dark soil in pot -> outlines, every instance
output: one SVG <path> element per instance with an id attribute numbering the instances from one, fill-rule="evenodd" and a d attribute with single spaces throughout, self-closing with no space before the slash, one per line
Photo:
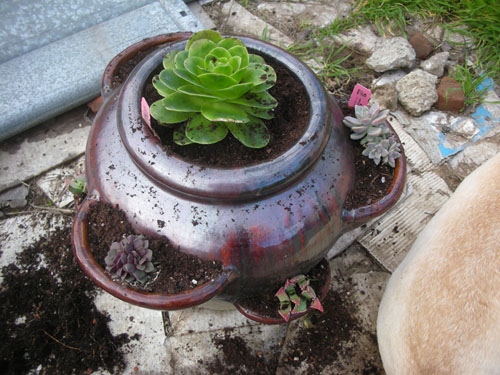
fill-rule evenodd
<path id="1" fill-rule="evenodd" d="M 155 120 L 151 119 L 153 128 L 160 137 L 167 153 L 177 155 L 188 162 L 203 166 L 227 168 L 233 168 L 247 166 L 275 159 L 296 144 L 306 130 L 310 117 L 310 104 L 305 89 L 290 71 L 279 64 L 267 61 L 275 70 L 278 78 L 276 84 L 268 91 L 279 103 L 274 111 L 275 117 L 270 120 L 263 120 L 270 132 L 271 136 L 270 142 L 266 147 L 259 149 L 254 149 L 244 146 L 229 133 L 224 140 L 212 145 L 193 144 L 185 146 L 178 146 L 172 140 L 173 129 L 165 126 L 160 126 Z M 162 98 L 150 82 L 145 89 L 145 98 L 149 105 Z"/>
<path id="2" fill-rule="evenodd" d="M 144 285 L 138 284 L 132 286 L 142 291 L 173 294 L 194 288 L 217 277 L 223 271 L 221 262 L 203 260 L 191 255 L 185 254 L 173 247 L 167 239 L 154 239 L 148 238 L 150 248 L 153 252 L 153 262 L 156 270 L 153 280 Z M 89 243 L 95 258 L 104 270 L 105 266 L 104 260 L 112 243 L 120 241 L 125 235 L 136 234 L 127 220 L 124 213 L 120 210 L 107 203 L 99 202 L 90 206 L 88 229 Z"/>
<path id="3" fill-rule="evenodd" d="M 46 239 L 42 238 L 39 242 L 25 250 L 18 257 L 18 266 L 12 264 L 2 269 L 3 279 L 0 294 L 0 329 L 2 336 L 0 343 L 0 366 L 2 374 L 18 374 L 36 373 L 62 375 L 91 373 L 99 368 L 118 374 L 124 367 L 123 355 L 120 348 L 132 339 L 125 334 L 113 337 L 108 327 L 109 317 L 98 311 L 93 302 L 96 291 L 94 285 L 83 273 L 77 265 L 71 250 L 70 229 L 61 229 Z M 40 266 L 42 258 L 48 267 Z"/>

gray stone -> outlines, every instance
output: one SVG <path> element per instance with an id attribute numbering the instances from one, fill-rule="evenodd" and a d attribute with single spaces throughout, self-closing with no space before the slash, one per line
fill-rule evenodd
<path id="1" fill-rule="evenodd" d="M 372 30 L 368 25 L 357 27 L 349 30 L 349 31 L 334 35 L 334 41 L 341 45 L 346 45 L 350 48 L 363 55 L 368 56 L 374 53 L 377 46 L 383 39 L 378 37 Z"/>
<path id="2" fill-rule="evenodd" d="M 425 71 L 439 77 L 443 76 L 445 67 L 449 56 L 449 52 L 442 52 L 434 55 L 429 58 L 421 63 L 421 68 Z"/>
<path id="3" fill-rule="evenodd" d="M 17 208 L 21 208 L 26 206 L 27 202 L 26 198 L 29 192 L 29 188 L 26 185 L 22 184 L 17 187 L 8 190 L 0 194 L 0 208 L 6 207 Z"/>
<path id="4" fill-rule="evenodd" d="M 53 168 L 61 163 L 72 160 L 84 153 L 91 123 L 84 118 L 87 108 L 82 106 L 68 112 L 0 144 L 0 191 L 10 188 Z"/>
<path id="5" fill-rule="evenodd" d="M 398 81 L 396 87 L 398 94 L 398 100 L 409 113 L 414 116 L 419 116 L 430 109 L 435 102 L 437 101 L 438 97 L 436 90 L 437 77 L 420 69 L 416 69 Z"/>
<path id="6" fill-rule="evenodd" d="M 294 43 L 292 42 L 294 41 L 277 29 L 251 13 L 239 4 L 233 0 L 223 4 L 221 11 L 224 17 L 225 23 L 221 28 L 223 32 L 231 32 L 239 34 L 250 35 L 260 38 L 266 29 L 269 36 L 269 41 L 274 44 L 286 47 Z"/>
<path id="7" fill-rule="evenodd" d="M 373 104 L 375 102 L 379 104 L 383 109 L 388 109 L 392 111 L 397 108 L 397 104 L 398 98 L 396 89 L 394 83 L 388 83 L 386 84 L 377 86 L 373 91 L 372 89 L 372 94 L 369 105 Z"/>
<path id="8" fill-rule="evenodd" d="M 412 67 L 415 61 L 415 52 L 407 40 L 401 37 L 395 37 L 397 38 L 384 39 L 381 43 L 370 57 L 366 60 L 366 64 L 369 68 L 378 72 L 384 72 L 390 70 L 401 68 L 408 68 Z"/>
<path id="9" fill-rule="evenodd" d="M 304 3 L 290 2 L 262 2 L 257 6 L 257 10 L 265 16 L 273 19 L 281 24 L 285 24 L 292 21 L 297 23 L 304 22 L 317 27 L 326 27 L 333 23 L 338 18 L 348 17 L 351 7 L 347 2 L 337 0 L 328 5 L 317 2 L 309 2 Z"/>

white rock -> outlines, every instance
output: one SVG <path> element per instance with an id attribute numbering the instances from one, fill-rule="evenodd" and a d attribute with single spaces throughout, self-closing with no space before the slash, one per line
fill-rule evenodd
<path id="1" fill-rule="evenodd" d="M 415 52 L 407 40 L 401 37 L 395 37 L 397 38 L 384 39 L 377 47 L 373 54 L 366 60 L 366 64 L 369 68 L 378 72 L 383 72 L 395 69 L 408 67 L 408 68 L 412 67 L 415 61 Z"/>
<path id="2" fill-rule="evenodd" d="M 398 81 L 396 85 L 399 101 L 410 114 L 414 116 L 419 116 L 430 109 L 435 102 L 437 101 L 438 97 L 436 90 L 437 77 L 420 69 L 416 69 Z"/>
<path id="3" fill-rule="evenodd" d="M 227 31 L 244 35 L 251 35 L 260 38 L 265 30 L 266 30 L 269 36 L 269 41 L 274 44 L 284 46 L 288 46 L 292 44 L 293 40 L 260 18 L 251 13 L 235 1 L 233 0 L 223 4 L 221 10 L 226 22 L 225 26 Z"/>
<path id="4" fill-rule="evenodd" d="M 379 87 L 384 86 L 388 84 L 394 84 L 402 78 L 408 74 L 405 71 L 401 70 L 398 70 L 394 71 L 390 71 L 383 74 L 372 82 L 371 88 L 374 90 Z"/>
<path id="5" fill-rule="evenodd" d="M 286 2 L 262 2 L 257 6 L 257 10 L 266 16 L 271 17 L 280 23 L 286 24 L 295 20 L 305 22 L 313 25 L 317 27 L 326 27 L 333 23 L 338 18 L 348 17 L 352 6 L 344 2 L 338 1 L 331 5 L 326 5 L 319 2 L 296 3 Z"/>
<path id="6" fill-rule="evenodd" d="M 421 63 L 421 68 L 425 71 L 439 77 L 443 76 L 445 67 L 449 56 L 449 52 L 442 52 L 434 55 Z"/>
<path id="7" fill-rule="evenodd" d="M 372 30 L 369 26 L 363 26 L 351 29 L 346 32 L 334 35 L 334 41 L 339 44 L 342 45 L 346 44 L 350 49 L 353 49 L 359 53 L 367 56 L 372 54 L 375 50 L 378 44 L 380 44 L 383 39 L 378 37 Z"/>

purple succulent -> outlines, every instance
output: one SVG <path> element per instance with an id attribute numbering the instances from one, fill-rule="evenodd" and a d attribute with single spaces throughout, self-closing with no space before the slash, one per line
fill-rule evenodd
<path id="1" fill-rule="evenodd" d="M 119 278 L 131 283 L 134 279 L 144 284 L 150 277 L 148 274 L 154 271 L 154 267 L 152 263 L 152 250 L 148 249 L 149 242 L 142 236 L 129 235 L 119 242 L 113 242 L 105 259 L 106 267 L 106 271 L 111 274 L 113 278 Z"/>

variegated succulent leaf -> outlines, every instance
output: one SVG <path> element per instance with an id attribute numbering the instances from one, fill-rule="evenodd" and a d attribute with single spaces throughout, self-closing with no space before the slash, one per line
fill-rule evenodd
<path id="1" fill-rule="evenodd" d="M 212 144 L 221 141 L 230 133 L 247 147 L 256 148 L 266 147 L 270 139 L 270 134 L 262 119 L 273 119 L 273 110 L 279 103 L 267 92 L 276 82 L 276 74 L 273 68 L 265 63 L 262 57 L 249 53 L 242 41 L 236 38 L 223 38 L 217 31 L 205 30 L 194 34 L 188 41 L 185 50 L 167 53 L 163 61 L 163 70 L 153 78 L 153 85 L 163 98 L 152 104 L 150 108 L 151 116 L 163 125 L 175 125 L 174 142 L 180 145 L 186 145 L 191 143 Z"/>
<path id="2" fill-rule="evenodd" d="M 150 242 L 142 236 L 129 235 L 120 241 L 112 243 L 105 259 L 106 270 L 114 279 L 121 279 L 130 282 L 136 280 L 141 283 L 147 282 L 150 278 L 150 274 L 155 270 L 152 262 L 153 252 L 148 247 Z"/>
<path id="3" fill-rule="evenodd" d="M 289 320 L 291 314 L 306 312 L 308 307 L 317 309 L 323 311 L 322 306 L 314 290 L 310 285 L 310 280 L 304 275 L 298 275 L 290 279 L 287 279 L 284 286 L 280 288 L 275 295 L 280 301 L 279 313 L 285 321 Z M 291 308 L 293 303 L 293 309 Z"/>

